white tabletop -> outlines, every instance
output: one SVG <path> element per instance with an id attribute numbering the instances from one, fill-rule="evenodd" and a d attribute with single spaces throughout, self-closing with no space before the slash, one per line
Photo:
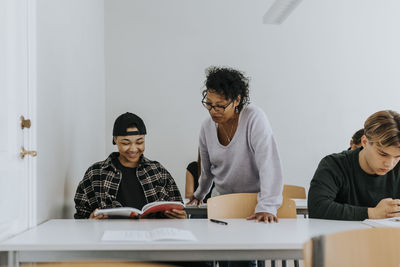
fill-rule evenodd
<path id="1" fill-rule="evenodd" d="M 360 222 L 307 219 L 280 219 L 278 223 L 268 224 L 240 219 L 227 219 L 228 225 L 215 224 L 205 219 L 179 220 L 160 219 L 149 219 L 143 220 L 51 220 L 1 243 L 0 244 L 0 251 L 14 251 L 19 254 L 19 261 L 28 261 L 33 259 L 50 260 L 45 254 L 59 255 L 59 259 L 69 259 L 74 257 L 85 258 L 84 253 L 89 253 L 93 257 L 102 256 L 107 259 L 107 253 L 120 251 L 117 258 L 126 257 L 128 251 L 130 256 L 140 260 L 161 260 L 188 259 L 199 260 L 248 259 L 289 258 L 301 258 L 301 252 L 303 243 L 313 236 L 347 230 L 368 227 Z M 163 227 L 171 227 L 190 231 L 197 237 L 198 241 L 178 241 L 134 242 L 103 242 L 101 238 L 105 230 L 150 230 Z M 71 252 L 68 256 L 63 252 Z"/>

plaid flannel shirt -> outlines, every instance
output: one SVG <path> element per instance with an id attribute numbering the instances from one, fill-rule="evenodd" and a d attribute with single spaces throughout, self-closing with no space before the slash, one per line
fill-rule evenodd
<path id="1" fill-rule="evenodd" d="M 76 219 L 89 218 L 90 214 L 97 208 L 110 208 L 121 207 L 121 205 L 116 199 L 118 190 L 122 176 L 121 172 L 112 164 L 112 160 L 118 156 L 119 152 L 114 152 L 104 161 L 98 162 L 92 165 L 86 172 L 83 179 L 79 184 L 74 198 L 76 211 L 74 218 Z M 174 180 L 170 174 L 159 162 L 150 160 L 142 156 L 136 171 L 137 176 L 143 189 L 145 197 L 148 203 L 156 201 L 178 201 L 183 202 L 179 191 Z"/>

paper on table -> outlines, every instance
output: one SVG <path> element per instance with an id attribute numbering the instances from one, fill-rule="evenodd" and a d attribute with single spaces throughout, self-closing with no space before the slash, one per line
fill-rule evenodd
<path id="1" fill-rule="evenodd" d="M 192 241 L 197 241 L 196 237 L 195 237 L 191 231 L 185 230 L 181 230 L 174 228 L 157 228 L 150 231 L 144 231 L 128 230 L 124 231 L 120 230 L 106 230 L 102 237 L 102 241 L 154 241 L 169 240 Z"/>
<path id="2" fill-rule="evenodd" d="M 400 227 L 400 217 L 392 217 L 394 218 L 378 219 L 367 219 L 363 221 L 363 223 L 374 227 Z"/>

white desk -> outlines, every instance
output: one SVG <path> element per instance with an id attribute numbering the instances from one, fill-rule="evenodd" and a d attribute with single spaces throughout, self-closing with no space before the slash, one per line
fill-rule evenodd
<path id="1" fill-rule="evenodd" d="M 180 260 L 243 260 L 266 259 L 302 259 L 302 244 L 313 236 L 346 230 L 369 227 L 359 222 L 337 221 L 310 219 L 280 219 L 279 223 L 270 224 L 258 223 L 241 219 L 227 219 L 228 226 L 212 223 L 205 219 L 189 220 L 149 219 L 147 220 L 104 220 L 100 221 L 88 220 L 51 220 L 1 243 L 0 244 L 0 251 L 9 251 L 9 257 L 17 265 L 21 262 L 37 262 L 104 259 L 157 261 Z M 171 241 L 163 241 L 143 243 L 123 242 L 102 242 L 101 238 L 104 230 L 151 230 L 160 227 L 172 227 L 192 231 L 199 241 L 193 242 Z"/>

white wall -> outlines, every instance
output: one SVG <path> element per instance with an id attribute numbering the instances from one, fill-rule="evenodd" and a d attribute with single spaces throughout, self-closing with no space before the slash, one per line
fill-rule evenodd
<path id="1" fill-rule="evenodd" d="M 210 65 L 225 65 L 244 70 L 251 79 L 251 101 L 262 107 L 270 119 L 279 147 L 283 164 L 286 183 L 308 186 L 319 160 L 327 154 L 347 149 L 351 135 L 362 126 L 367 116 L 380 109 L 393 109 L 399 111 L 400 83 L 400 37 L 398 33 L 400 2 L 396 0 L 379 1 L 369 0 L 304 0 L 285 23 L 279 26 L 262 24 L 262 17 L 272 2 L 263 0 L 226 0 L 216 1 L 156 0 L 140 1 L 125 0 L 115 1 L 105 0 L 106 129 L 107 152 L 112 152 L 111 133 L 113 121 L 121 112 L 130 111 L 142 116 L 148 128 L 146 155 L 159 161 L 172 173 L 183 193 L 185 167 L 189 161 L 196 159 L 200 122 L 209 115 L 200 104 L 200 93 L 204 78 L 204 69 Z"/>
<path id="2" fill-rule="evenodd" d="M 37 216 L 38 222 L 51 218 L 70 218 L 75 213 L 73 199 L 78 182 L 82 179 L 84 172 L 91 164 L 104 158 L 105 154 L 105 130 L 104 47 L 104 1 L 92 0 L 81 1 L 77 0 L 37 0 L 37 80 L 38 136 L 37 145 L 38 149 L 37 164 L 38 175 L 37 190 Z"/>
<path id="3" fill-rule="evenodd" d="M 308 186 L 319 160 L 327 154 L 347 149 L 351 135 L 362 126 L 367 116 L 380 109 L 392 109 L 400 111 L 399 97 L 400 39 L 398 34 L 400 2 L 396 0 L 381 1 L 365 0 L 350 1 L 344 0 L 304 0 L 285 23 L 279 26 L 261 24 L 262 18 L 272 1 L 258 0 L 189 1 L 183 0 L 113 1 L 105 0 L 106 131 L 107 153 L 113 150 L 110 141 L 112 124 L 116 116 L 125 111 L 132 111 L 142 116 L 148 127 L 146 155 L 163 163 L 176 179 L 182 192 L 184 188 L 184 173 L 187 162 L 196 159 L 196 153 L 200 123 L 208 115 L 200 104 L 200 94 L 204 76 L 204 69 L 210 65 L 226 65 L 241 69 L 251 77 L 251 101 L 262 107 L 270 119 L 279 147 L 283 164 L 286 183 Z"/>

